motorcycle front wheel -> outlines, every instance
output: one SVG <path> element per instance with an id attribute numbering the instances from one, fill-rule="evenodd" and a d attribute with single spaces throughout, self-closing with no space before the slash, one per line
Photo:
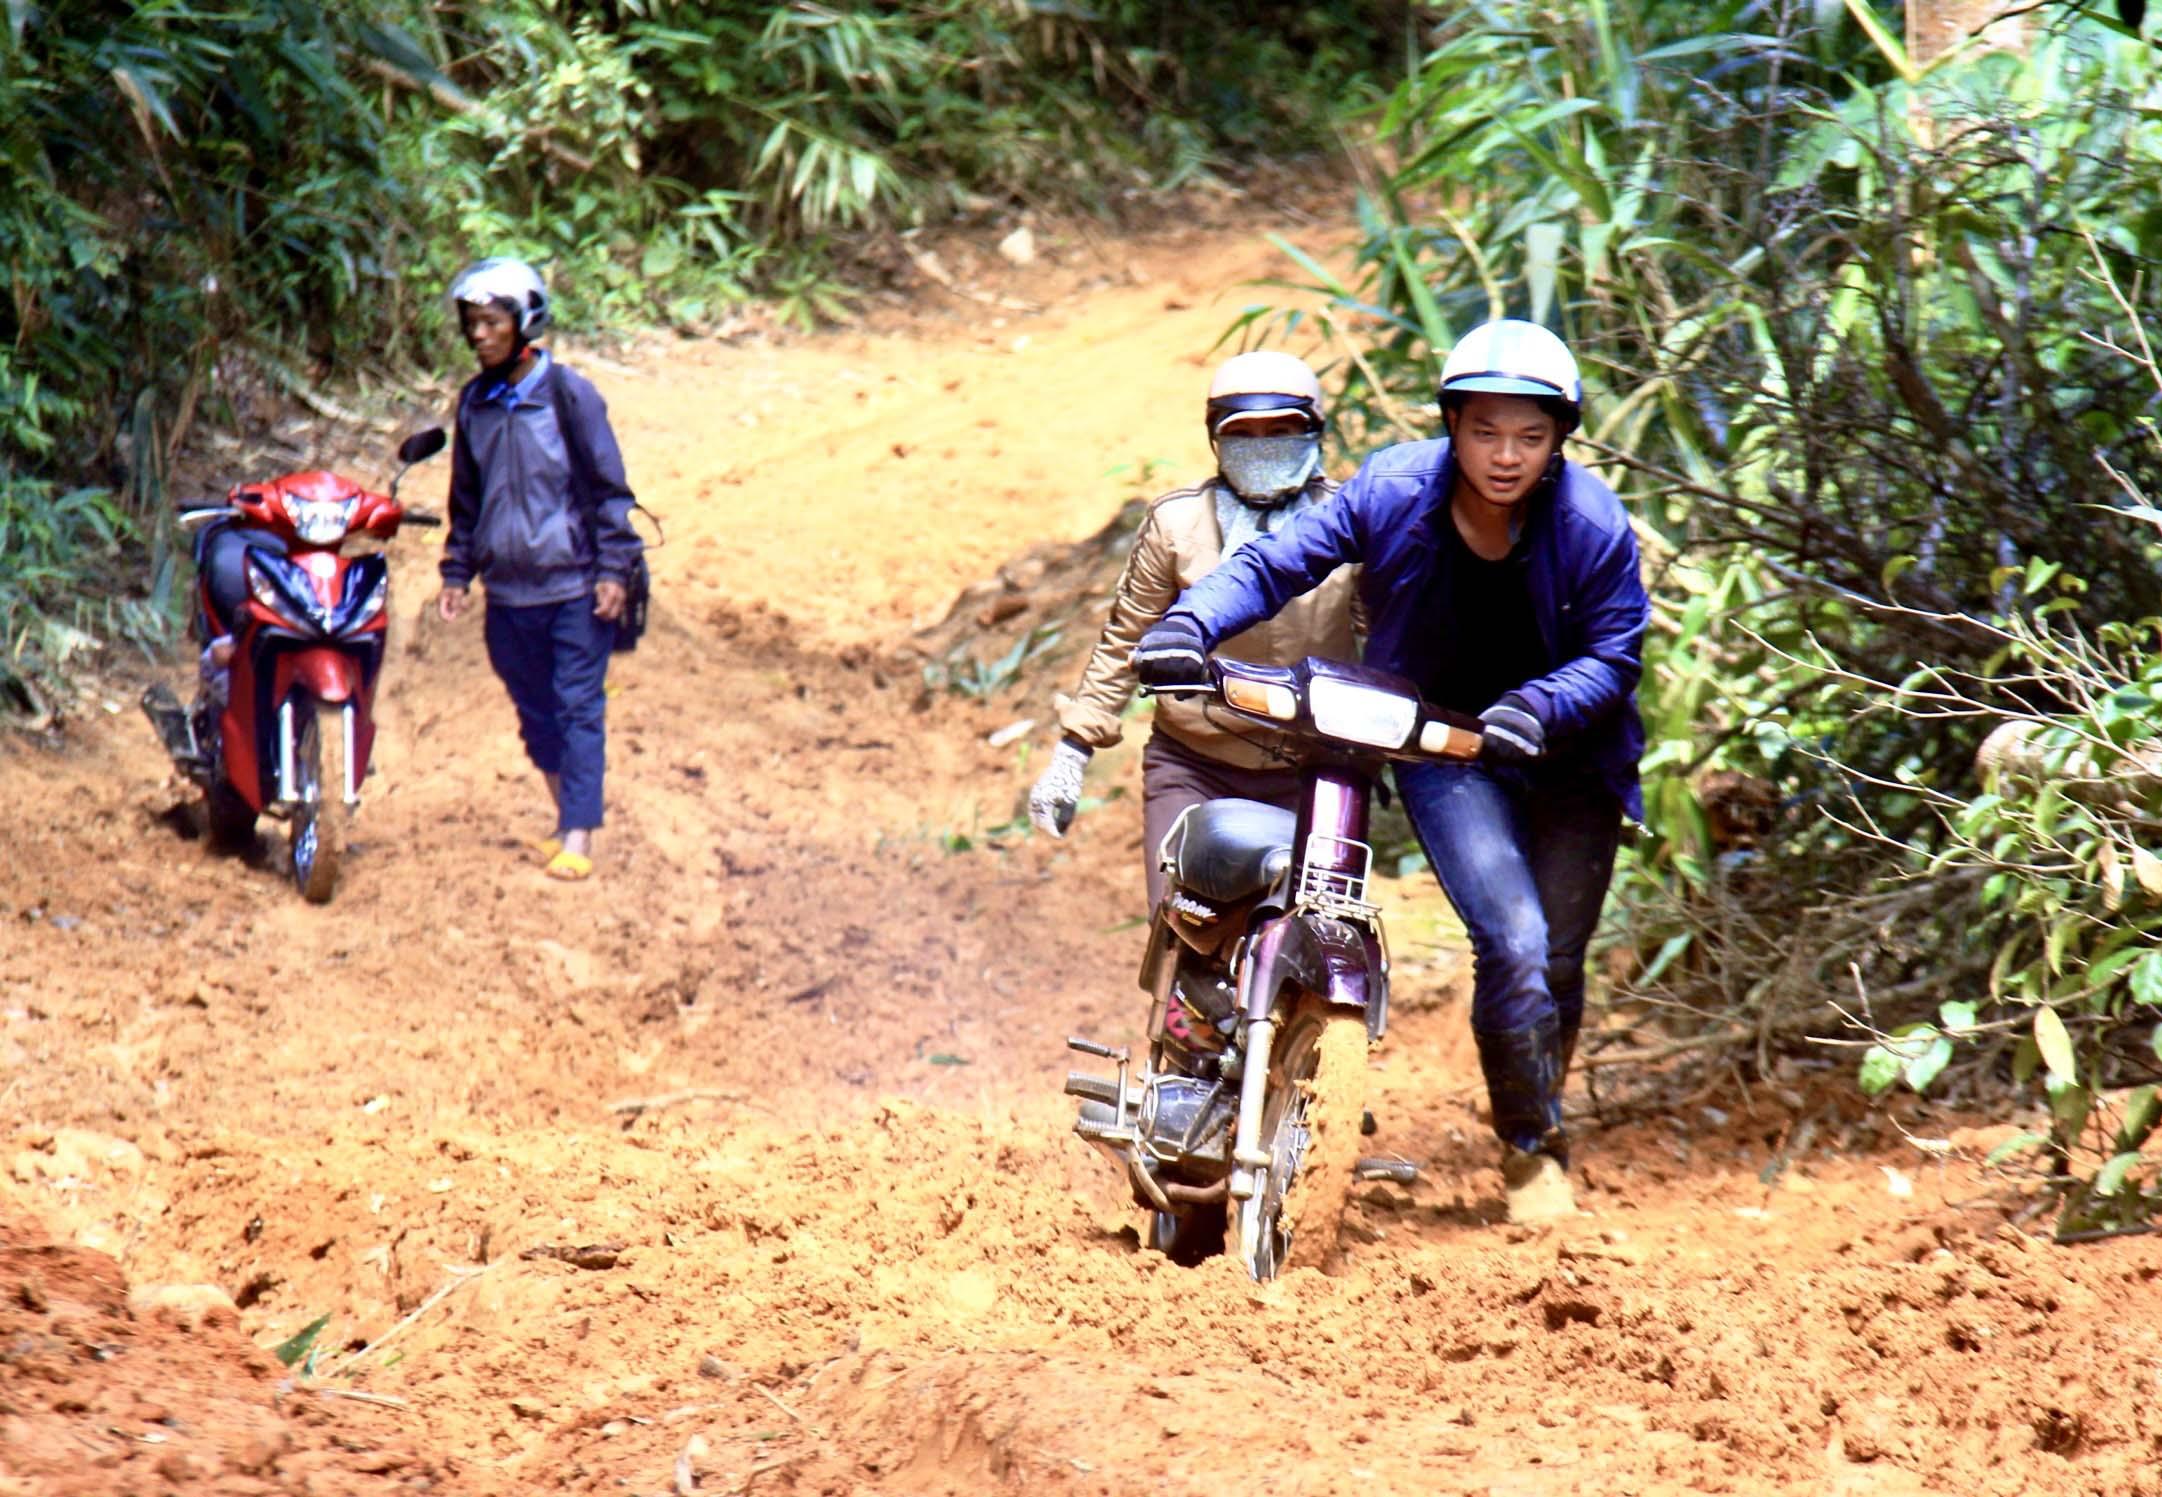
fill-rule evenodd
<path id="1" fill-rule="evenodd" d="M 303 701 L 296 704 L 295 753 L 296 801 L 290 826 L 290 866 L 293 879 L 306 901 L 328 903 L 335 890 L 346 837 L 348 809 L 345 797 L 348 776 L 343 711 L 339 704 Z"/>
<path id="2" fill-rule="evenodd" d="M 1335 1256 L 1343 1214 L 1351 1193 L 1359 1151 L 1366 1090 L 1367 1027 L 1363 1013 L 1325 1004 L 1315 996 L 1301 995 L 1290 1004 L 1271 1050 L 1260 1141 L 1272 1161 L 1255 1194 L 1242 1208 L 1240 1250 L 1252 1278 L 1265 1281 L 1292 1267 L 1325 1267 Z"/>

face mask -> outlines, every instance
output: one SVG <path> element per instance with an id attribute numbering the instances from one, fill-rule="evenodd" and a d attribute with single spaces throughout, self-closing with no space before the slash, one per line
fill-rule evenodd
<path id="1" fill-rule="evenodd" d="M 1320 436 L 1313 434 L 1273 437 L 1224 436 L 1218 440 L 1217 453 L 1220 473 L 1226 482 L 1247 504 L 1272 504 L 1303 488 L 1320 466 Z"/>

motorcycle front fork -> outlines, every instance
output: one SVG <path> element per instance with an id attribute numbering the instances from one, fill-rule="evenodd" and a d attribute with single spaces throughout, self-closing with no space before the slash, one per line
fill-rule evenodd
<path id="1" fill-rule="evenodd" d="M 288 810 L 302 800 L 297 763 L 297 732 L 294 699 L 289 697 L 278 709 L 277 726 L 278 736 L 279 808 Z M 349 700 L 338 705 L 342 752 L 338 757 L 346 783 L 334 788 L 349 809 L 357 808 L 360 798 L 356 759 L 357 739 L 357 715 L 354 703 Z M 320 798 L 332 792 L 332 787 L 316 785 L 314 794 Z"/>
<path id="2" fill-rule="evenodd" d="M 1259 1146 L 1270 1058 L 1276 1024 L 1274 1018 L 1264 1018 L 1248 1024 L 1242 1061 L 1241 1096 L 1234 1138 L 1233 1169 L 1228 1186 L 1229 1196 L 1238 1203 L 1238 1220 L 1242 1251 L 1249 1263 L 1265 1224 L 1261 1221 L 1262 1185 L 1274 1157 Z"/>

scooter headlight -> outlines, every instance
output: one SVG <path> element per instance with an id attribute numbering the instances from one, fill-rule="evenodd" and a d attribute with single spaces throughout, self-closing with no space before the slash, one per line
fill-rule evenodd
<path id="1" fill-rule="evenodd" d="M 246 575 L 250 594 L 257 603 L 281 615 L 291 614 L 291 603 L 283 596 L 275 583 L 264 568 L 251 560 L 246 567 Z"/>
<path id="2" fill-rule="evenodd" d="M 1314 680 L 1309 687 L 1309 704 L 1317 731 L 1347 742 L 1385 749 L 1399 749 L 1408 741 L 1418 721 L 1418 700 L 1341 680 L 1323 678 Z"/>
<path id="3" fill-rule="evenodd" d="M 358 499 L 328 500 L 306 500 L 287 495 L 283 501 L 300 540 L 310 545 L 330 545 L 344 539 L 357 508 Z"/>

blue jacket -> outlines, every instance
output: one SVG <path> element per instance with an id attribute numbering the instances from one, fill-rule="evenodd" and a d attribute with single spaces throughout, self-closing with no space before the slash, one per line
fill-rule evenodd
<path id="1" fill-rule="evenodd" d="M 1418 627 L 1421 597 L 1433 578 L 1441 526 L 1449 524 L 1454 471 L 1447 440 L 1392 445 L 1372 455 L 1332 501 L 1309 511 L 1281 530 L 1236 551 L 1180 597 L 1171 611 L 1194 620 L 1211 646 L 1265 619 L 1343 564 L 1362 564 L 1361 591 L 1370 626 L 1365 663 L 1416 680 L 1425 679 L 1444 651 L 1479 643 L 1431 638 Z M 1649 610 L 1634 533 L 1619 500 L 1603 482 L 1574 463 L 1565 463 L 1558 484 L 1532 501 L 1526 579 L 1550 670 L 1519 688 L 1557 751 L 1589 764 L 1639 821 L 1643 814 L 1637 767 L 1646 739 L 1634 701 Z"/>
<path id="2" fill-rule="evenodd" d="M 635 503 L 602 398 L 588 380 L 546 356 L 524 384 L 509 391 L 483 389 L 490 378 L 479 376 L 461 391 L 454 425 L 448 535 L 439 569 L 446 585 L 465 587 L 477 573 L 486 584 L 491 602 L 513 607 L 560 603 L 592 595 L 596 580 L 628 581 L 644 550 L 628 516 Z"/>

